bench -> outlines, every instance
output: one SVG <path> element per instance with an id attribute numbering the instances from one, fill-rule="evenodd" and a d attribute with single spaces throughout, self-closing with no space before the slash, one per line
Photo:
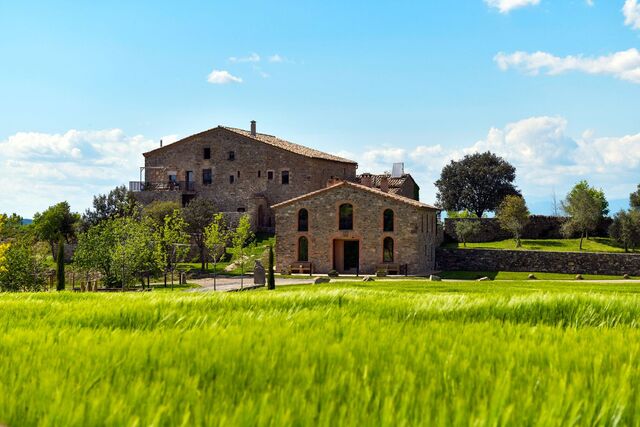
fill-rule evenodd
<path id="1" fill-rule="evenodd" d="M 396 263 L 385 263 L 381 264 L 378 264 L 376 268 L 377 272 L 381 270 L 386 271 L 387 274 L 391 274 L 396 275 L 400 274 L 400 265 Z"/>
<path id="2" fill-rule="evenodd" d="M 295 262 L 290 265 L 290 269 L 291 273 L 304 274 L 312 274 L 312 263 L 310 262 Z"/>

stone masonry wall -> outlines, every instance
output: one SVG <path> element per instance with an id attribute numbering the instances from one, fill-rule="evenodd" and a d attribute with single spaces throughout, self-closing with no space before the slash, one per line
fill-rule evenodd
<path id="1" fill-rule="evenodd" d="M 445 271 L 504 271 L 566 273 L 573 274 L 640 275 L 640 254 L 609 253 L 565 252 L 555 252 L 520 250 L 457 249 L 439 248 L 436 252 L 437 269 Z"/>
<path id="2" fill-rule="evenodd" d="M 436 214 L 434 210 L 411 205 L 365 190 L 360 190 L 343 184 L 331 190 L 276 208 L 276 257 L 279 271 L 298 261 L 298 239 L 302 236 L 306 236 L 309 242 L 309 261 L 313 263 L 315 273 L 326 273 L 334 268 L 333 261 L 333 239 L 360 240 L 360 273 L 365 274 L 375 274 L 377 265 L 383 263 L 383 239 L 388 236 L 394 238 L 394 264 L 408 264 L 408 274 L 427 274 L 433 270 L 435 257 L 435 234 Z M 352 203 L 354 211 L 354 223 L 353 230 L 345 231 L 338 230 L 339 214 L 339 206 L 343 203 Z M 298 210 L 306 208 L 309 214 L 309 232 L 299 232 L 297 226 Z M 394 232 L 383 232 L 383 211 L 389 208 L 394 211 Z"/>

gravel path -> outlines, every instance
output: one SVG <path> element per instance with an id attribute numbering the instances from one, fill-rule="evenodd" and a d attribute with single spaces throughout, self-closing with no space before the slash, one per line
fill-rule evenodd
<path id="1" fill-rule="evenodd" d="M 239 277 L 220 277 L 216 279 L 216 291 L 223 292 L 237 291 L 241 289 L 241 282 Z M 200 285 L 200 288 L 193 288 L 188 290 L 193 292 L 214 291 L 214 283 L 213 278 L 206 278 L 204 279 L 193 279 L 188 282 Z M 309 284 L 313 283 L 314 279 L 303 278 L 297 279 L 290 279 L 276 278 L 276 286 L 281 286 L 305 284 Z M 244 277 L 244 290 L 262 287 L 265 285 L 253 285 L 253 277 Z"/>

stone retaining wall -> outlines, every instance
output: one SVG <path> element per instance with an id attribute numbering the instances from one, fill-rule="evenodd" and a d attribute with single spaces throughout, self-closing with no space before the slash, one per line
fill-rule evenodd
<path id="1" fill-rule="evenodd" d="M 439 248 L 436 252 L 436 258 L 437 268 L 444 271 L 498 271 L 539 272 L 581 274 L 629 275 L 640 276 L 640 254 L 575 252 L 555 252 L 520 250 L 461 249 Z"/>

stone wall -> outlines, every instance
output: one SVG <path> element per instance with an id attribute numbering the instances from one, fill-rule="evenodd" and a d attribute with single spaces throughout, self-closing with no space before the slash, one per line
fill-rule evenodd
<path id="1" fill-rule="evenodd" d="M 467 219 L 447 218 L 445 221 L 445 241 L 450 242 L 455 242 L 459 241 L 455 231 L 455 224 L 459 221 L 473 221 L 479 223 L 479 232 L 475 235 L 468 239 L 468 242 L 486 242 L 502 240 L 512 238 L 511 234 L 501 228 L 496 218 Z M 531 215 L 529 224 L 524 229 L 522 238 L 527 239 L 554 239 L 563 238 L 561 231 L 562 224 L 566 221 L 565 217 L 546 216 L 538 215 Z M 608 228 L 612 221 L 610 218 L 604 218 L 593 236 L 608 237 Z"/>
<path id="2" fill-rule="evenodd" d="M 555 252 L 520 250 L 459 249 L 438 248 L 436 252 L 437 269 L 445 271 L 502 271 L 559 273 L 621 275 L 628 274 L 636 276 L 640 275 L 640 254 L 609 253 L 567 252 Z"/>
<path id="3" fill-rule="evenodd" d="M 344 183 L 330 189 L 292 202 L 276 208 L 276 257 L 279 271 L 298 261 L 298 241 L 303 236 L 307 238 L 309 259 L 317 273 L 326 273 L 334 268 L 339 269 L 334 263 L 334 241 L 353 240 L 359 241 L 359 258 L 360 274 L 375 274 L 378 265 L 383 263 L 383 240 L 387 237 L 394 238 L 394 264 L 408 264 L 408 274 L 427 274 L 433 270 L 435 257 L 436 223 L 436 210 L 401 201 L 376 190 L 360 189 L 351 184 Z M 344 203 L 353 204 L 353 229 L 348 231 L 339 230 L 339 206 Z M 394 230 L 390 232 L 383 232 L 383 211 L 391 208 L 394 213 Z M 303 208 L 308 210 L 308 231 L 298 231 L 298 212 Z"/>

